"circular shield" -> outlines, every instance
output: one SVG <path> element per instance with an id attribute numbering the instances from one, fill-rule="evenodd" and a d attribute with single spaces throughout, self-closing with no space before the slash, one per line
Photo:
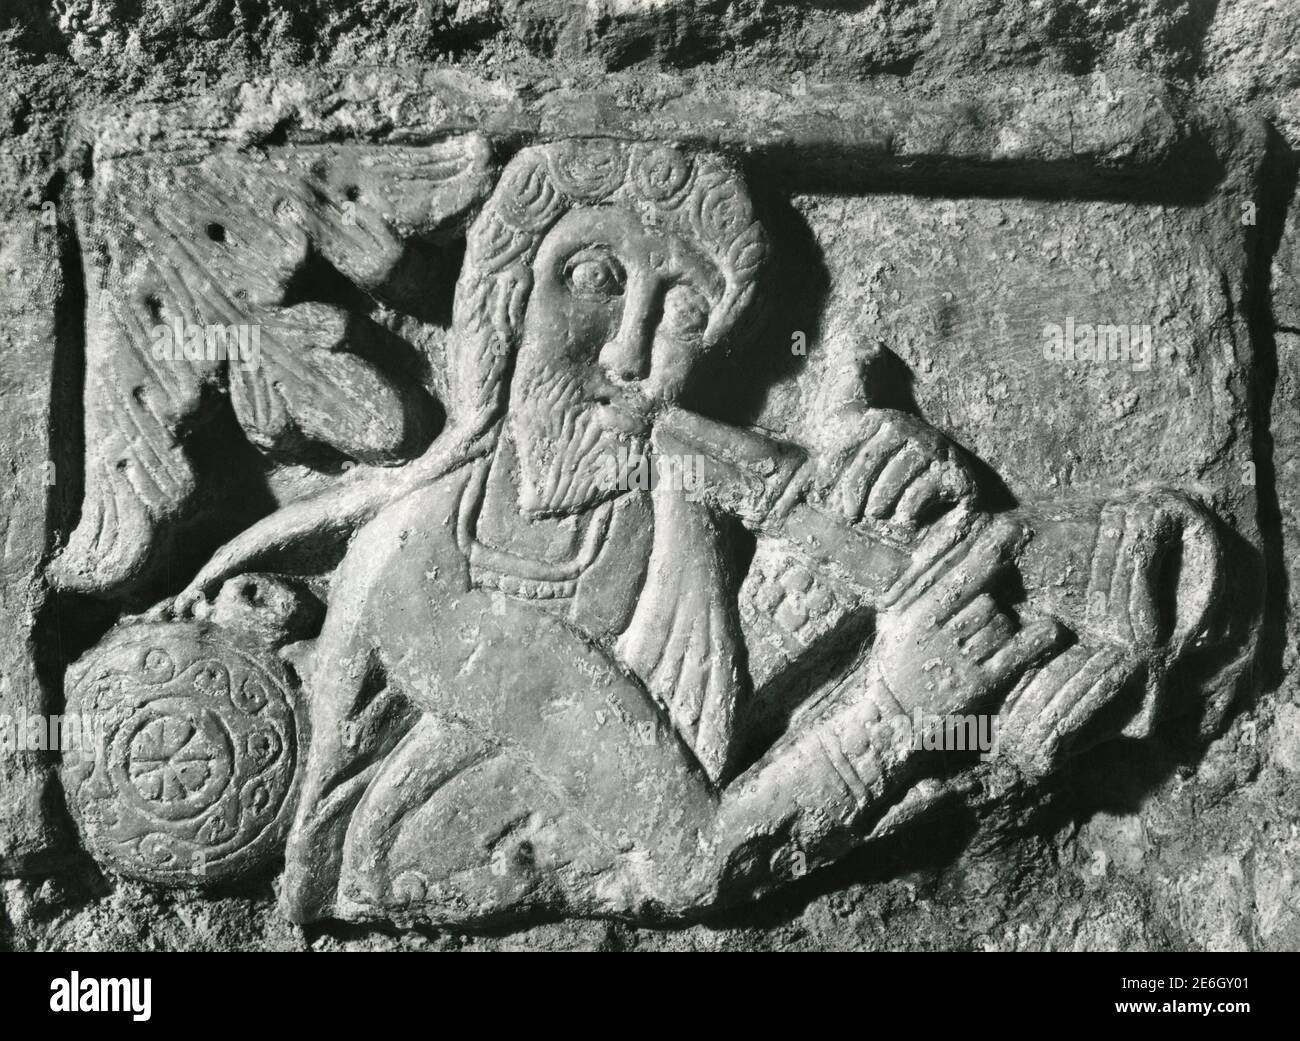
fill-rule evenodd
<path id="1" fill-rule="evenodd" d="M 94 736 L 79 749 L 64 751 L 63 778 L 69 804 L 89 851 L 104 865 L 126 876 L 179 885 L 202 885 L 242 875 L 269 861 L 280 849 L 292 812 L 303 727 L 288 670 L 270 649 L 202 622 L 130 624 L 112 632 L 69 671 L 67 712 L 79 716 L 82 733 Z"/>

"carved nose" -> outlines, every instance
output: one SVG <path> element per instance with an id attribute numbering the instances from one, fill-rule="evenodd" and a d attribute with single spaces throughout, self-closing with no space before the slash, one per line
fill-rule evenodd
<path id="1" fill-rule="evenodd" d="M 637 381 L 645 379 L 648 374 L 648 353 L 638 342 L 620 337 L 606 345 L 602 350 L 600 356 L 601 365 L 612 378 L 621 381 Z"/>
<path id="2" fill-rule="evenodd" d="M 655 330 L 654 313 L 654 285 L 643 283 L 639 285 L 630 285 L 617 335 L 600 350 L 599 362 L 612 378 L 622 381 L 637 381 L 646 379 L 649 375 Z"/>

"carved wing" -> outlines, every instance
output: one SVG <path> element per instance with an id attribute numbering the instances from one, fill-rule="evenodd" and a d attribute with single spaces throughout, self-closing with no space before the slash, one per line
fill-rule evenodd
<path id="1" fill-rule="evenodd" d="M 190 514 L 198 479 L 185 442 L 228 394 L 235 418 L 256 448 L 292 458 L 310 445 L 325 444 L 348 458 L 374 463 L 400 462 L 420 422 L 401 386 L 369 360 L 351 352 L 353 324 L 363 317 L 332 302 L 311 299 L 296 282 L 317 257 L 363 294 L 379 293 L 406 264 L 412 240 L 446 231 L 461 221 L 491 186 L 490 148 L 483 137 L 472 134 L 422 147 L 357 146 L 274 149 L 266 154 L 220 153 L 188 166 L 125 158 L 96 173 L 94 195 L 84 203 L 94 214 L 88 278 L 85 367 L 85 490 L 81 518 L 49 574 L 61 588 L 98 594 L 130 592 L 149 578 L 170 534 Z"/>

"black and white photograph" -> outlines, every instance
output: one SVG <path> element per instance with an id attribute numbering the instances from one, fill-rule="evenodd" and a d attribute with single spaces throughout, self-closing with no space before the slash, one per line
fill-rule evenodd
<path id="1" fill-rule="evenodd" d="M 1034 973 L 1077 974 L 1045 996 L 1018 982 L 1007 1016 L 1248 1018 L 1283 992 L 1247 954 L 1300 950 L 1300 0 L 0 0 L 0 951 L 45 954 L 0 988 L 40 1016 L 93 1012 L 166 1025 L 187 962 L 142 955 L 203 952 L 233 990 L 264 953 L 1027 953 Z M 876 986 L 909 988 L 930 971 L 896 957 L 873 962 Z M 952 973 L 1000 990 L 1005 970 L 973 958 Z M 1072 951 L 1136 958 L 1060 963 L 1039 956 Z"/>

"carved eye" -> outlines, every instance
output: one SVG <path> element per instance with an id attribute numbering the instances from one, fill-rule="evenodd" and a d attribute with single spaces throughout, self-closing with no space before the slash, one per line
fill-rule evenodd
<path id="1" fill-rule="evenodd" d="M 663 328 L 670 335 L 680 339 L 694 339 L 701 336 L 707 326 L 709 317 L 709 303 L 702 294 L 689 286 L 678 285 L 671 288 L 665 295 L 663 313 Z"/>
<path id="2" fill-rule="evenodd" d="M 574 295 L 590 299 L 608 299 L 622 294 L 625 285 L 626 275 L 623 268 L 616 258 L 602 250 L 586 250 L 572 257 L 565 266 L 564 277 Z"/>

